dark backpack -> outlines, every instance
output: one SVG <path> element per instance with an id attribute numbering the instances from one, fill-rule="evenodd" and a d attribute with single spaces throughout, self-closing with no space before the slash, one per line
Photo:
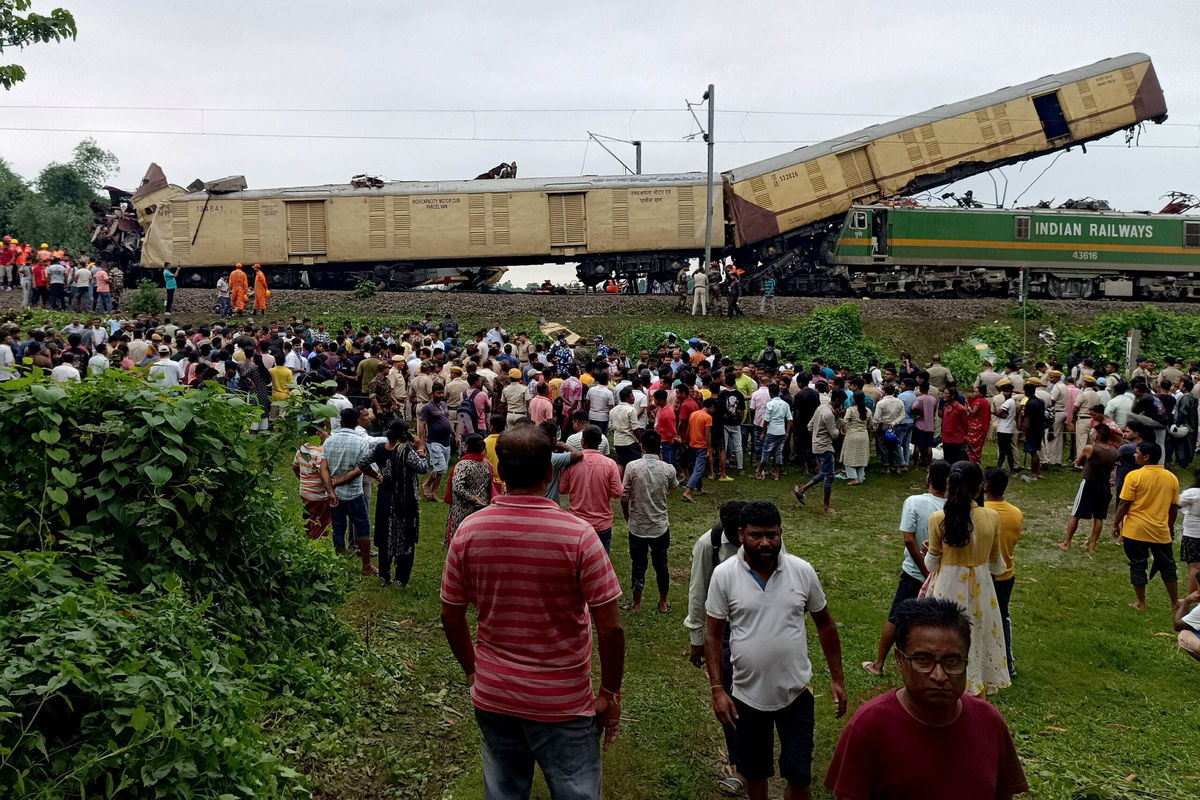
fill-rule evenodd
<path id="1" fill-rule="evenodd" d="M 477 389 L 467 394 L 459 408 L 460 412 L 465 414 L 471 419 L 473 427 L 473 432 L 479 430 L 479 421 L 477 408 L 474 402 L 475 398 L 482 392 L 482 389 Z"/>
<path id="2" fill-rule="evenodd" d="M 777 370 L 779 366 L 779 354 L 777 348 L 765 348 L 760 352 L 758 360 L 759 366 L 765 369 Z"/>

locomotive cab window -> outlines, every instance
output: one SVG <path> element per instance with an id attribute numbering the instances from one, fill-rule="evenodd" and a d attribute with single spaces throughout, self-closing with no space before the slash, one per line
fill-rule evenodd
<path id="1" fill-rule="evenodd" d="M 852 216 L 850 227 L 854 229 L 866 229 L 868 225 L 867 222 L 867 212 L 863 211 L 855 211 Z"/>
<path id="2" fill-rule="evenodd" d="M 1015 239 L 1020 240 L 1028 240 L 1030 237 L 1030 218 L 1027 216 L 1017 216 L 1015 219 Z"/>
<path id="3" fill-rule="evenodd" d="M 1200 222 L 1184 222 L 1184 247 L 1193 248 L 1200 248 Z"/>

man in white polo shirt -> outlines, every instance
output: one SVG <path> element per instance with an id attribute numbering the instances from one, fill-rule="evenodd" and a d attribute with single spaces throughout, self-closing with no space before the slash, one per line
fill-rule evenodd
<path id="1" fill-rule="evenodd" d="M 752 501 L 743 506 L 739 519 L 740 549 L 736 558 L 726 559 L 714 570 L 706 602 L 705 660 L 712 690 L 714 712 L 721 723 L 736 726 L 741 770 L 750 800 L 766 800 L 768 780 L 773 774 L 774 731 L 778 729 L 780 742 L 779 771 L 787 783 L 786 799 L 809 798 L 814 724 L 814 700 L 809 686 L 814 672 L 807 651 L 805 613 L 812 615 L 831 676 L 831 693 L 838 718 L 846 712 L 846 701 L 839 635 L 815 569 L 799 557 L 782 552 L 781 516 L 770 501 Z M 730 646 L 733 675 L 732 698 L 721 685 L 722 637 L 726 624 L 730 629 Z"/>

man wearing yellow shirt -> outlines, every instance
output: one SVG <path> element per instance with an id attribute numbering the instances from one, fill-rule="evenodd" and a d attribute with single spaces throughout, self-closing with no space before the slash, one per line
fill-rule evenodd
<path id="1" fill-rule="evenodd" d="M 1123 545 L 1130 567 L 1130 578 L 1137 600 L 1129 605 L 1139 611 L 1146 611 L 1146 585 L 1155 572 L 1160 572 L 1174 612 L 1177 605 L 1177 571 L 1172 551 L 1173 529 L 1178 511 L 1179 480 L 1159 463 L 1162 455 L 1160 446 L 1152 440 L 1137 444 L 1136 459 L 1138 467 L 1127 475 L 1121 491 L 1113 532 L 1119 544 Z M 1151 557 L 1154 563 L 1148 576 L 1146 567 Z"/>
<path id="2" fill-rule="evenodd" d="M 294 381 L 294 373 L 280 362 L 276 365 L 269 370 L 272 382 L 272 404 L 269 414 L 269 419 L 273 421 L 278 419 L 283 415 L 284 407 L 274 403 L 285 402 L 289 399 Z"/>
<path id="3" fill-rule="evenodd" d="M 493 414 L 490 418 L 490 434 L 484 439 L 485 449 L 485 455 L 492 468 L 494 476 L 499 476 L 498 456 L 496 449 L 499 438 L 506 428 L 506 416 L 502 414 Z M 501 486 L 505 485 L 501 481 Z"/>
<path id="4" fill-rule="evenodd" d="M 1004 499 L 1009 479 L 1008 473 L 998 467 L 985 470 L 985 508 L 996 511 L 999 518 L 999 545 L 1006 567 L 1004 572 L 992 575 L 1002 620 L 1006 651 L 1006 657 L 1010 678 L 1015 678 L 1016 672 L 1013 657 L 1011 623 L 1009 612 L 1010 600 L 1015 583 L 1014 560 L 1015 546 L 1023 531 L 1023 513 L 1019 508 Z"/>

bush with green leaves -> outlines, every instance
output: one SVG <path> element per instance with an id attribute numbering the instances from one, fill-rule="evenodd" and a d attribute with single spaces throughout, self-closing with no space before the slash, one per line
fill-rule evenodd
<path id="1" fill-rule="evenodd" d="M 137 289 L 123 299 L 123 308 L 125 312 L 132 314 L 149 314 L 162 312 L 165 307 L 165 294 L 163 289 L 149 279 L 144 279 L 139 282 Z"/>
<path id="2" fill-rule="evenodd" d="M 825 306 L 814 309 L 799 329 L 799 346 L 794 352 L 805 360 L 820 358 L 827 364 L 835 364 L 849 367 L 856 371 L 864 371 L 871 359 L 882 358 L 882 347 L 864 333 L 860 308 L 856 303 L 846 303 L 836 306 Z"/>
<path id="3" fill-rule="evenodd" d="M 378 290 L 378 286 L 374 281 L 368 280 L 362 280 L 357 283 L 354 290 L 354 295 L 359 299 L 367 300 L 375 296 Z"/>
<path id="4" fill-rule="evenodd" d="M 723 355 L 736 359 L 746 356 L 753 358 L 762 350 L 768 337 L 773 338 L 787 359 L 806 365 L 814 358 L 822 358 L 829 364 L 847 365 L 856 370 L 864 370 L 870 359 L 882 357 L 882 347 L 864 333 L 859 306 L 853 302 L 840 305 L 819 307 L 796 325 L 776 324 L 749 324 L 744 320 L 730 320 L 714 317 L 693 320 L 692 329 L 675 331 L 685 341 L 694 333 L 707 335 L 709 341 L 720 349 Z M 633 354 L 642 349 L 652 350 L 664 340 L 665 332 L 661 325 L 642 324 L 632 326 L 623 332 L 619 343 Z"/>
<path id="5" fill-rule="evenodd" d="M 1019 320 L 1040 320 L 1045 319 L 1048 315 L 1044 308 L 1035 302 L 1027 301 L 1024 303 L 1018 302 L 1013 304 L 1009 309 L 1007 315 L 1008 317 Z"/>
<path id="6" fill-rule="evenodd" d="M 1056 327 L 1056 352 L 1062 360 L 1075 350 L 1097 360 L 1111 360 L 1124 364 L 1127 332 L 1132 329 L 1141 332 L 1140 354 L 1156 359 L 1161 365 L 1163 356 L 1176 356 L 1186 361 L 1200 360 L 1200 317 L 1194 314 L 1164 312 L 1151 304 L 1141 308 L 1118 312 L 1104 312 L 1097 315 L 1090 325 Z"/>
<path id="7" fill-rule="evenodd" d="M 271 797 L 303 789 L 302 777 L 269 754 L 257 722 L 268 706 L 275 715 L 300 707 L 333 718 L 341 712 L 343 672 L 350 668 L 349 632 L 333 613 L 345 596 L 344 576 L 330 552 L 313 547 L 286 515 L 269 476 L 278 459 L 296 445 L 304 420 L 327 411 L 300 391 L 281 425 L 268 435 L 252 436 L 246 430 L 261 411 L 215 385 L 189 390 L 152 388 L 135 376 L 112 373 L 64 387 L 39 374 L 0 384 L 0 456 L 6 477 L 0 508 L 0 664 L 0 796 L 51 798 L 111 795 L 175 797 Z"/>
<path id="8" fill-rule="evenodd" d="M 4 797 L 231 797 L 279 795 L 295 774 L 264 747 L 253 723 L 265 701 L 265 689 L 247 676 L 240 649 L 215 635 L 205 616 L 205 605 L 188 599 L 176 578 L 160 591 L 130 594 L 113 590 L 123 578 L 112 562 L 96 557 L 83 563 L 58 552 L 6 553 L 0 585 L 0 650 L 5 666 L 0 681 L 0 793 Z"/>
<path id="9" fill-rule="evenodd" d="M 998 322 L 981 325 L 972 330 L 965 341 L 948 349 L 942 353 L 943 366 L 950 370 L 959 385 L 964 386 L 974 383 L 982 367 L 982 361 L 990 356 L 998 372 L 1007 361 L 1020 356 L 1021 342 L 1019 334 L 1007 324 Z"/>

